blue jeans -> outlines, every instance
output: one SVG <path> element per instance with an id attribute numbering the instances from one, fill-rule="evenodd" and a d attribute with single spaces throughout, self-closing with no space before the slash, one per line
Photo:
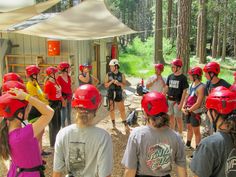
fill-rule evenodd
<path id="1" fill-rule="evenodd" d="M 62 107 L 61 112 L 61 124 L 62 128 L 65 127 L 65 121 L 67 118 L 67 124 L 70 125 L 71 123 L 71 101 L 66 100 L 68 101 L 67 102 L 66 107 Z"/>

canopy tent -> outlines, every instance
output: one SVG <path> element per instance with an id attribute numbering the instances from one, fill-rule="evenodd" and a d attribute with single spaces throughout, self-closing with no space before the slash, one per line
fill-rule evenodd
<path id="1" fill-rule="evenodd" d="M 0 0 L 0 12 L 6 12 L 15 10 L 21 8 L 28 6 L 30 6 L 35 4 L 35 0 Z"/>
<path id="2" fill-rule="evenodd" d="M 59 2 L 61 0 L 52 0 L 44 2 L 38 4 L 29 6 L 15 10 L 9 12 L 1 13 L 0 14 L 0 30 L 6 30 L 11 26 L 15 24 L 19 23 L 32 17 L 37 15 L 53 6 Z"/>
<path id="3" fill-rule="evenodd" d="M 107 8 L 103 0 L 87 0 L 57 15 L 42 22 L 22 30 L 16 32 L 18 33 L 37 36 L 49 38 L 63 39 L 70 40 L 85 40 L 105 38 L 123 35 L 128 34 L 135 33 L 135 31 L 131 29 L 118 20 L 117 18 L 113 16 Z"/>

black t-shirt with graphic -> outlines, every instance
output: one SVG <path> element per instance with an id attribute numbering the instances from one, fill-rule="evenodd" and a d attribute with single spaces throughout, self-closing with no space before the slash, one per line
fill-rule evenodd
<path id="1" fill-rule="evenodd" d="M 182 97 L 183 91 L 189 87 L 189 85 L 187 81 L 187 77 L 183 74 L 177 76 L 173 74 L 170 74 L 167 79 L 168 93 L 167 92 L 169 99 L 171 96 L 172 100 L 178 101 L 176 102 L 180 102 Z"/>
<path id="2" fill-rule="evenodd" d="M 211 92 L 213 88 L 215 88 L 219 86 L 223 86 L 227 88 L 230 88 L 231 85 L 226 81 L 224 79 L 220 79 L 216 84 L 213 84 L 209 81 L 206 82 L 205 95 L 208 96 L 210 92 Z"/>

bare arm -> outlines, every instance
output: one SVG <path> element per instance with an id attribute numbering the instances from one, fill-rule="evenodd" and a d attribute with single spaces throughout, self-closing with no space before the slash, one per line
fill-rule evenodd
<path id="1" fill-rule="evenodd" d="M 184 89 L 182 95 L 181 100 L 179 106 L 178 106 L 181 111 L 183 104 L 185 98 L 186 92 L 187 94 L 187 89 Z"/>
<path id="2" fill-rule="evenodd" d="M 61 172 L 57 172 L 53 171 L 53 177 L 62 177 L 62 173 Z"/>
<path id="3" fill-rule="evenodd" d="M 196 93 L 197 95 L 197 100 L 195 104 L 188 110 L 191 112 L 197 110 L 201 105 L 204 98 L 204 92 L 205 88 L 203 86 L 199 88 L 199 90 L 198 88 Z"/>
<path id="4" fill-rule="evenodd" d="M 176 170 L 177 170 L 178 177 L 187 177 L 187 171 L 185 167 L 177 166 Z"/>
<path id="5" fill-rule="evenodd" d="M 87 72 L 85 78 L 83 75 L 79 75 L 79 80 L 81 80 L 83 82 L 88 83 L 90 78 L 89 72 Z"/>
<path id="6" fill-rule="evenodd" d="M 108 79 L 108 75 L 107 73 L 105 79 L 104 84 L 105 88 L 109 88 L 109 86 L 115 82 L 115 80 L 111 80 L 110 83 Z"/>
<path id="7" fill-rule="evenodd" d="M 136 169 L 130 169 L 126 168 L 124 173 L 124 177 L 135 177 L 136 173 Z"/>
<path id="8" fill-rule="evenodd" d="M 166 95 L 168 91 L 168 86 L 166 85 L 163 91 L 163 94 Z"/>

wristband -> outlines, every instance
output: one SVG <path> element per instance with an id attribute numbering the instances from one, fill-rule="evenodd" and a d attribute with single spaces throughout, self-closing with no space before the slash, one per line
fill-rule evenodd
<path id="1" fill-rule="evenodd" d="M 28 101 L 30 100 L 28 99 L 32 96 L 29 94 L 28 94 L 25 96 L 25 100 Z"/>

